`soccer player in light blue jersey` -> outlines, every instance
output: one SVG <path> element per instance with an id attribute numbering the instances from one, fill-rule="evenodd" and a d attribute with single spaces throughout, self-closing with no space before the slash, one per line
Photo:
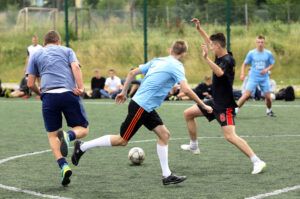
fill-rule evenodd
<path id="1" fill-rule="evenodd" d="M 245 69 L 246 65 L 251 64 L 251 69 L 249 75 L 248 84 L 247 82 L 246 90 L 242 97 L 239 100 L 237 104 L 239 108 L 242 107 L 245 102 L 251 95 L 252 91 L 254 91 L 259 84 L 261 91 L 265 93 L 265 97 L 267 109 L 267 116 L 276 117 L 271 108 L 272 104 L 270 85 L 269 76 L 269 71 L 273 68 L 275 61 L 271 51 L 264 48 L 265 44 L 265 36 L 258 36 L 256 39 L 257 48 L 249 52 L 242 66 L 241 75 L 240 79 L 243 81 L 245 77 Z"/>
<path id="2" fill-rule="evenodd" d="M 61 182 L 64 187 L 69 184 L 72 172 L 65 158 L 68 153 L 69 145 L 70 141 L 86 136 L 88 133 L 88 122 L 84 108 L 80 99 L 84 89 L 81 70 L 75 54 L 72 49 L 66 47 L 60 46 L 60 36 L 58 32 L 54 31 L 49 31 L 45 36 L 44 47 L 31 56 L 26 73 L 28 76 L 28 87 L 38 95 L 41 95 L 42 105 L 42 111 L 44 120 L 44 124 L 48 134 L 49 143 L 53 153 L 61 170 L 62 180 Z M 62 126 L 62 112 L 64 115 L 68 126 L 72 128 L 67 133 L 61 130 Z M 41 76 L 41 92 L 35 84 L 35 78 Z"/>
<path id="3" fill-rule="evenodd" d="M 187 176 L 177 176 L 171 173 L 168 164 L 168 142 L 170 135 L 170 133 L 155 110 L 155 108 L 160 106 L 176 82 L 180 82 L 181 90 L 201 107 L 207 111 L 212 113 L 212 108 L 204 104 L 193 91 L 189 88 L 185 74 L 183 65 L 180 61 L 186 56 L 187 50 L 187 45 L 185 41 L 179 40 L 174 42 L 170 51 L 170 56 L 160 58 L 156 58 L 136 69 L 130 71 L 127 77 L 122 91 L 116 98 L 116 103 L 121 104 L 126 102 L 128 87 L 137 74 L 145 74 L 145 77 L 136 93 L 130 102 L 128 108 L 128 114 L 124 122 L 122 123 L 119 135 L 106 135 L 96 139 L 86 142 L 76 141 L 73 155 L 72 156 L 72 161 L 74 165 L 78 165 L 80 158 L 86 150 L 96 147 L 113 146 L 126 146 L 128 142 L 141 126 L 143 125 L 158 136 L 157 152 L 162 170 L 163 180 L 162 178 L 163 185 L 176 184 L 185 180 Z"/>

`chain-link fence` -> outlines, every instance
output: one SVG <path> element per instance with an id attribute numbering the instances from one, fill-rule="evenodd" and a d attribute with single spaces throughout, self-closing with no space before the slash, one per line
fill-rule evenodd
<path id="1" fill-rule="evenodd" d="M 144 14 L 142 6 L 133 8 L 126 6 L 121 10 L 80 8 L 69 7 L 69 35 L 71 47 L 75 50 L 81 62 L 89 70 L 83 70 L 84 76 L 89 76 L 95 67 L 105 71 L 113 67 L 119 71 L 121 76 L 125 76 L 129 68 L 144 62 Z M 277 60 L 273 75 L 277 78 L 289 76 L 290 78 L 299 79 L 296 74 L 300 74 L 300 68 L 295 66 L 299 63 L 299 51 L 294 43 L 298 40 L 300 33 L 299 23 L 300 19 L 300 4 L 268 4 L 260 6 L 249 4 L 232 5 L 230 10 L 231 34 L 231 46 L 238 65 L 242 63 L 248 51 L 255 48 L 254 37 L 259 34 L 267 36 L 267 48 L 273 52 Z M 185 62 L 187 75 L 192 82 L 199 82 L 199 77 L 210 73 L 201 57 L 201 40 L 190 20 L 195 17 L 199 18 L 202 25 L 209 34 L 220 32 L 226 33 L 226 3 L 222 5 L 214 5 L 210 4 L 198 5 L 167 6 L 154 8 L 148 7 L 147 15 L 148 37 L 148 59 L 169 54 L 167 50 L 174 39 L 185 39 L 189 44 L 189 54 Z M 30 43 L 30 37 L 34 34 L 42 38 L 49 29 L 58 29 L 64 41 L 65 35 L 65 14 L 62 7 L 60 11 L 50 10 L 27 9 L 27 13 L 11 5 L 7 11 L 0 13 L 0 40 L 2 45 L 0 49 L 0 74 L 4 80 L 10 79 L 2 76 L 12 76 L 15 81 L 15 76 L 22 76 L 25 57 L 26 48 Z M 297 72 L 290 73 L 292 69 Z"/>

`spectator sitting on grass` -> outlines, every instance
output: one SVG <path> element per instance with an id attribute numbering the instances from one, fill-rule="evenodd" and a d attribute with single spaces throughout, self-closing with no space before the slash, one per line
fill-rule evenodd
<path id="1" fill-rule="evenodd" d="M 97 68 L 94 72 L 94 76 L 91 80 L 91 92 L 90 90 L 87 94 L 88 98 L 101 98 L 100 91 L 102 89 L 104 89 L 105 84 L 105 80 L 107 80 L 103 77 L 102 77 L 100 72 Z"/>
<path id="2" fill-rule="evenodd" d="M 197 85 L 197 87 L 192 90 L 197 94 L 200 99 L 211 99 L 212 97 L 212 84 L 211 77 L 206 75 L 204 79 L 205 81 Z M 177 99 L 175 96 L 175 100 L 189 100 L 191 99 L 182 92 L 181 92 L 177 95 Z"/>
<path id="3" fill-rule="evenodd" d="M 136 74 L 135 80 L 132 80 L 131 83 L 128 93 L 129 97 L 132 98 L 138 89 L 141 83 L 143 78 L 142 75 L 143 74 L 138 74 L 137 76 Z M 123 78 L 121 82 L 122 84 L 123 86 L 126 80 L 126 78 L 124 78 L 124 80 Z M 131 68 L 131 71 L 135 69 L 136 68 Z"/>
<path id="4" fill-rule="evenodd" d="M 23 77 L 20 83 L 19 89 L 17 89 L 14 91 L 10 93 L 8 93 L 7 92 L 6 97 L 10 97 L 15 98 L 19 97 L 28 98 L 30 93 L 29 89 L 27 85 L 27 77 Z M 7 91 L 9 92 L 9 90 Z"/>
<path id="5" fill-rule="evenodd" d="M 115 99 L 116 95 L 118 95 L 121 91 L 121 82 L 120 78 L 115 75 L 115 73 L 114 69 L 110 69 L 109 72 L 109 76 L 106 80 L 104 89 L 101 89 L 100 91 L 101 95 L 102 95 L 106 98 L 110 98 Z"/>

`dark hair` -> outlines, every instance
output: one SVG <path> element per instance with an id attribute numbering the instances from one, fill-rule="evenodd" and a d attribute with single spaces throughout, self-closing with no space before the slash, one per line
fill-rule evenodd
<path id="1" fill-rule="evenodd" d="M 49 31 L 45 36 L 44 40 L 44 44 L 46 45 L 50 43 L 57 43 L 55 42 L 60 41 L 60 34 L 57 32 L 53 30 L 51 31 Z"/>
<path id="2" fill-rule="evenodd" d="M 265 37 L 261 35 L 259 35 L 258 34 L 257 39 L 261 39 L 265 40 Z"/>
<path id="3" fill-rule="evenodd" d="M 115 70 L 114 69 L 110 69 L 109 72 L 114 72 L 115 74 Z"/>
<path id="4" fill-rule="evenodd" d="M 210 40 L 215 43 L 219 43 L 223 49 L 224 48 L 226 47 L 226 39 L 223 33 L 217 33 L 215 34 L 214 34 L 210 36 Z"/>
<path id="5" fill-rule="evenodd" d="M 178 40 L 174 41 L 171 49 L 171 53 L 176 54 L 174 55 L 179 55 L 185 52 L 187 52 L 188 47 L 186 42 L 183 40 Z"/>
<path id="6" fill-rule="evenodd" d="M 205 81 L 211 80 L 211 77 L 209 76 L 205 76 Z"/>

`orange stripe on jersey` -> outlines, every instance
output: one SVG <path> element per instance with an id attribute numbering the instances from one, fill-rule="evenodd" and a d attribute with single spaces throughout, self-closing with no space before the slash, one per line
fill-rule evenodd
<path id="1" fill-rule="evenodd" d="M 232 112 L 232 108 L 227 108 L 227 114 L 226 112 L 227 118 L 227 125 L 233 125 L 233 119 Z"/>
<path id="2" fill-rule="evenodd" d="M 133 130 L 136 125 L 136 124 L 140 118 L 144 110 L 144 109 L 140 107 L 136 114 L 135 115 L 129 126 L 126 131 L 123 137 L 123 139 L 128 140 L 128 139 L 130 136 Z"/>

